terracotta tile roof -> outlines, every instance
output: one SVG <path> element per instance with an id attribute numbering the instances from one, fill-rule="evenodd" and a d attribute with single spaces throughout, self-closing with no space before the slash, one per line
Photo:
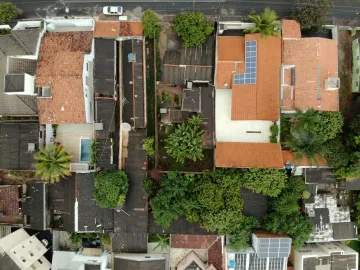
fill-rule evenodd
<path id="1" fill-rule="evenodd" d="M 281 64 L 281 38 L 277 37 L 269 37 L 262 39 L 259 34 L 250 34 L 243 37 L 218 37 L 218 55 L 216 77 L 216 87 L 220 89 L 228 88 L 232 90 L 232 120 L 267 120 L 274 121 L 279 119 L 279 80 L 280 72 L 279 68 Z M 233 85 L 233 79 L 234 73 L 242 73 L 245 71 L 244 66 L 245 42 L 251 40 L 257 40 L 257 84 Z"/>
<path id="2" fill-rule="evenodd" d="M 254 234 L 259 238 L 288 238 L 288 236 L 286 235 L 284 235 L 273 233 L 266 231 L 255 231 Z"/>
<path id="3" fill-rule="evenodd" d="M 284 166 L 287 162 L 289 162 L 294 166 L 311 166 L 309 162 L 308 158 L 304 157 L 303 159 L 299 161 L 295 161 L 294 158 L 294 154 L 289 150 L 282 150 L 283 162 Z M 327 162 L 324 160 L 319 156 L 317 158 L 319 165 L 320 166 L 328 166 Z M 316 164 L 312 164 L 312 166 L 316 166 Z"/>
<path id="4" fill-rule="evenodd" d="M 223 269 L 223 265 L 222 242 L 220 237 L 208 250 L 208 265 L 213 265 L 217 270 L 221 270 Z"/>
<path id="5" fill-rule="evenodd" d="M 253 143 L 231 142 L 217 142 L 215 151 L 216 167 L 231 168 L 231 167 L 242 168 L 249 168 L 253 167 L 264 168 L 276 168 L 280 169 L 284 167 L 283 163 L 283 159 L 280 144 L 266 143 Z"/>
<path id="6" fill-rule="evenodd" d="M 59 33 L 46 33 L 42 40 L 40 48 L 39 59 L 37 63 L 36 79 L 35 83 L 36 87 L 49 86 L 51 87 L 52 98 L 38 98 L 37 103 L 39 114 L 40 124 L 50 123 L 55 124 L 69 124 L 86 123 L 82 76 L 84 59 L 84 52 L 91 52 L 92 38 L 92 32 L 61 32 Z"/>
<path id="7" fill-rule="evenodd" d="M 207 249 L 216 241 L 217 237 L 216 235 L 192 235 L 176 234 L 172 234 L 171 237 L 171 247 L 174 248 L 195 249 Z"/>
<path id="8" fill-rule="evenodd" d="M 96 21 L 95 25 L 94 36 L 95 37 L 108 37 L 129 36 L 143 36 L 143 30 L 142 23 L 138 21 Z"/>
<path id="9" fill-rule="evenodd" d="M 283 20 L 282 23 L 282 37 L 285 39 L 290 38 L 294 39 L 299 39 L 301 38 L 301 34 L 300 23 L 294 20 Z"/>
<path id="10" fill-rule="evenodd" d="M 336 40 L 332 40 L 323 38 L 303 38 L 298 40 L 292 39 L 283 39 L 283 52 L 282 57 L 284 66 L 295 66 L 294 70 L 295 74 L 295 84 L 292 88 L 292 99 L 283 97 L 282 104 L 282 110 L 292 110 L 296 107 L 302 110 L 309 108 L 313 108 L 317 110 L 326 111 L 338 111 L 338 101 L 339 95 L 338 90 L 325 90 L 325 82 L 329 77 L 334 78 L 338 78 L 338 50 Z"/>
<path id="11" fill-rule="evenodd" d="M 6 216 L 14 216 L 19 215 L 19 204 L 18 199 L 19 201 L 19 195 L 18 186 L 13 185 L 15 186 L 0 186 L 0 212 L 4 212 L 5 217 Z"/>

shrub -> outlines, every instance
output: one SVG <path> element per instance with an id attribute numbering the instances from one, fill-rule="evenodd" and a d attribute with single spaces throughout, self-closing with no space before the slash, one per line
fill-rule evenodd
<path id="1" fill-rule="evenodd" d="M 286 172 L 283 170 L 269 169 L 265 169 L 251 168 L 245 170 L 243 176 L 243 185 L 244 187 L 253 191 L 257 193 L 261 193 L 270 197 L 277 197 L 286 186 L 287 180 Z"/>
<path id="2" fill-rule="evenodd" d="M 69 241 L 73 244 L 75 245 L 82 242 L 83 235 L 79 233 L 68 233 L 69 237 Z"/>
<path id="3" fill-rule="evenodd" d="M 249 216 L 251 217 L 244 217 L 244 221 L 242 223 L 240 228 L 234 233 L 230 235 L 230 239 L 229 244 L 228 246 L 236 251 L 249 247 L 249 239 L 253 228 L 258 228 L 260 227 L 260 223 L 255 217 Z"/>
<path id="4" fill-rule="evenodd" d="M 16 177 L 20 176 L 20 173 L 17 171 L 9 171 L 8 174 L 8 176 L 12 177 Z"/>
<path id="5" fill-rule="evenodd" d="M 346 151 L 345 147 L 342 143 L 340 138 L 336 138 L 325 143 L 322 148 L 321 153 L 328 163 L 329 167 L 335 168 L 344 167 L 348 165 L 349 161 L 349 156 Z"/>
<path id="6" fill-rule="evenodd" d="M 315 132 L 319 138 L 320 138 L 325 142 L 329 140 L 335 139 L 342 131 L 344 120 L 343 116 L 341 112 L 323 111 L 318 111 L 317 113 L 319 117 L 317 122 L 316 123 L 315 128 Z"/>
<path id="7" fill-rule="evenodd" d="M 144 148 L 146 151 L 148 156 L 152 158 L 156 157 L 155 156 L 155 140 L 153 136 L 152 137 L 148 137 L 144 139 Z"/>
<path id="8" fill-rule="evenodd" d="M 165 103 L 166 102 L 170 101 L 170 96 L 167 92 L 163 92 L 162 95 L 162 99 Z"/>
<path id="9" fill-rule="evenodd" d="M 99 233 L 99 238 L 101 242 L 103 245 L 107 245 L 111 244 L 111 240 L 109 235 L 106 233 L 101 233 L 100 235 Z"/>
<path id="10" fill-rule="evenodd" d="M 202 12 L 188 12 L 186 13 L 180 13 L 175 16 L 174 21 L 174 29 L 181 38 L 182 38 L 184 47 L 199 47 L 205 42 L 207 37 L 212 33 L 214 29 L 206 20 Z"/>
<path id="11" fill-rule="evenodd" d="M 0 29 L 0 35 L 6 35 L 11 33 L 11 29 Z"/>
<path id="12" fill-rule="evenodd" d="M 277 136 L 279 132 L 279 128 L 277 124 L 276 125 L 276 121 L 270 128 L 271 135 L 273 136 Z"/>
<path id="13" fill-rule="evenodd" d="M 144 13 L 144 15 L 142 19 L 142 24 L 144 31 L 144 36 L 147 38 L 153 39 L 154 37 L 157 38 L 159 37 L 161 29 L 161 25 L 160 25 L 158 16 L 152 11 L 148 9 Z"/>
<path id="14" fill-rule="evenodd" d="M 145 194 L 149 197 L 153 194 L 155 187 L 156 189 L 156 184 L 154 180 L 149 178 L 150 179 L 146 179 L 141 182 L 142 189 L 144 190 Z"/>
<path id="15" fill-rule="evenodd" d="M 9 2 L 0 2 L 0 25 L 3 24 L 13 21 L 17 18 L 19 14 L 19 10 L 16 6 Z"/>
<path id="16" fill-rule="evenodd" d="M 91 151 L 90 164 L 88 164 L 92 167 L 95 167 L 96 165 L 96 160 L 97 156 L 98 146 L 99 143 L 95 140 L 93 139 L 91 143 Z"/>
<path id="17" fill-rule="evenodd" d="M 294 11 L 292 15 L 301 25 L 302 29 L 308 32 L 318 32 L 323 29 L 323 25 L 327 24 L 329 10 L 334 6 L 330 1 L 326 0 L 296 0 L 296 6 Z"/>
<path id="18" fill-rule="evenodd" d="M 129 184 L 128 183 L 128 178 L 125 172 L 116 170 L 114 171 L 103 171 L 97 174 L 95 178 L 95 191 L 94 196 L 97 203 L 100 207 L 105 208 L 114 208 L 120 206 L 124 204 L 126 199 L 126 195 L 128 191 Z"/>
<path id="19" fill-rule="evenodd" d="M 177 94 L 176 93 L 174 97 L 174 101 L 178 106 L 179 104 L 179 95 Z"/>
<path id="20" fill-rule="evenodd" d="M 168 154 L 178 162 L 184 163 L 185 159 L 190 159 L 194 161 L 198 160 L 202 160 L 204 156 L 202 147 L 204 130 L 200 129 L 201 119 L 197 116 L 193 116 L 191 118 L 177 126 L 174 132 L 170 134 L 168 138 L 165 140 L 166 144 L 165 148 Z"/>

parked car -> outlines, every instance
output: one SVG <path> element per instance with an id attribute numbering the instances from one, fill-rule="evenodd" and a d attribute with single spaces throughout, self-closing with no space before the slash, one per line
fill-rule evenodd
<path id="1" fill-rule="evenodd" d="M 123 8 L 120 6 L 107 6 L 103 7 L 103 14 L 108 15 L 122 15 L 123 11 Z"/>

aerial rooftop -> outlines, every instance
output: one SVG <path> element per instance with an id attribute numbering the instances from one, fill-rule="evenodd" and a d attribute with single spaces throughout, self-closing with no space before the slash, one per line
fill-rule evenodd
<path id="1" fill-rule="evenodd" d="M 50 87 L 51 98 L 38 98 L 37 101 L 40 123 L 43 124 L 73 124 L 86 123 L 85 107 L 83 81 L 83 74 L 84 54 L 91 51 L 93 32 L 55 32 L 45 34 L 41 44 L 39 58 L 37 66 L 35 87 Z"/>

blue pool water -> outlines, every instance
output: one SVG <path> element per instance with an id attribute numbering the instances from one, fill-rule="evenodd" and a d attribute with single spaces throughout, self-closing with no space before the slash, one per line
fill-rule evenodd
<path id="1" fill-rule="evenodd" d="M 81 139 L 81 148 L 80 161 L 86 162 L 84 161 L 90 161 L 91 159 L 91 139 Z"/>

